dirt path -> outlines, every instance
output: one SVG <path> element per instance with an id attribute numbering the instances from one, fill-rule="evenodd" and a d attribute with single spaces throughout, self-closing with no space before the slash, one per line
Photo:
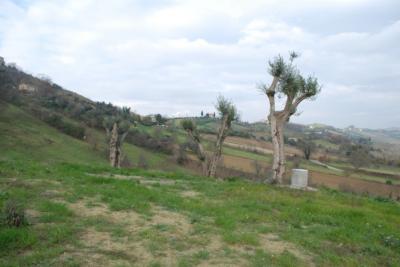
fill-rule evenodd
<path id="1" fill-rule="evenodd" d="M 327 164 L 321 162 L 317 160 L 310 159 L 310 163 L 311 162 L 317 165 L 322 166 L 328 169 L 339 172 L 344 172 L 344 170 L 334 167 L 331 166 Z"/>
<path id="2" fill-rule="evenodd" d="M 66 252 L 62 254 L 59 260 L 63 262 L 73 259 L 77 260 L 84 266 L 151 266 L 159 263 L 163 266 L 180 266 L 184 261 L 187 266 L 249 266 L 249 261 L 256 252 L 261 249 L 273 255 L 289 252 L 301 261 L 307 263 L 307 266 L 314 266 L 313 259 L 310 255 L 293 244 L 282 240 L 275 234 L 259 234 L 259 245 L 252 245 L 230 244 L 226 243 L 213 227 L 213 221 L 210 217 L 209 227 L 211 227 L 207 232 L 198 230 L 185 213 L 168 210 L 162 207 L 152 204 L 151 216 L 140 214 L 132 210 L 122 211 L 114 211 L 109 209 L 107 205 L 94 198 L 86 198 L 73 203 L 64 202 L 70 209 L 75 211 L 81 222 L 85 223 L 91 221 L 96 223 L 88 227 L 80 234 L 80 248 L 69 247 Z M 110 179 L 134 179 L 142 182 L 148 178 L 135 176 L 113 175 L 108 175 Z M 201 197 L 201 192 L 190 190 L 181 190 L 180 195 L 187 197 Z M 163 178 L 149 178 L 149 181 L 157 180 L 162 182 Z M 160 186 L 169 186 L 171 183 L 160 183 Z M 227 250 L 232 252 L 229 256 L 225 255 Z M 115 235 L 116 231 L 123 234 Z M 102 174 L 104 178 L 108 174 Z"/>

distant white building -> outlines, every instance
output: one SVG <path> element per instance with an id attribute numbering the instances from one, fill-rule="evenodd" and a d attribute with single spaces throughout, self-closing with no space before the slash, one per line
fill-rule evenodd
<path id="1" fill-rule="evenodd" d="M 20 92 L 25 93 L 32 93 L 36 91 L 36 88 L 33 86 L 25 83 L 21 83 L 20 85 L 19 83 L 18 89 Z"/>

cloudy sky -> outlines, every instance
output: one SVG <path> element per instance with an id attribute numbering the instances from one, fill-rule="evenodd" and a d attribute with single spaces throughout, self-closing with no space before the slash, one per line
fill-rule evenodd
<path id="1" fill-rule="evenodd" d="M 303 103 L 299 109 L 300 115 L 293 118 L 292 122 L 305 123 L 319 122 L 339 127 L 351 125 L 373 128 L 400 126 L 400 0 L 323 0 L 319 1 L 257 0 L 146 1 L 124 0 L 0 0 L 0 54 L 8 62 L 14 62 L 31 74 L 47 74 L 57 83 L 68 89 L 93 99 L 128 106 L 141 114 L 158 113 L 169 115 L 190 115 L 199 114 L 201 110 L 212 111 L 217 95 L 222 94 L 231 99 L 237 106 L 244 120 L 254 121 L 265 119 L 268 105 L 266 97 L 255 88 L 259 82 L 269 83 L 271 79 L 267 72 L 267 60 L 278 54 L 286 55 L 289 50 L 299 51 L 302 55 L 297 62 L 302 74 L 314 74 L 323 85 L 323 90 L 316 100 Z"/>

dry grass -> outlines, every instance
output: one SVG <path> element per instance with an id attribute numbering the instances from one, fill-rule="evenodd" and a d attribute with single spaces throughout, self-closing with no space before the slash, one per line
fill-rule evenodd
<path id="1" fill-rule="evenodd" d="M 262 235 L 260 245 L 229 244 L 224 242 L 219 234 L 209 233 L 198 233 L 186 215 L 165 209 L 159 206 L 152 206 L 150 217 L 131 211 L 112 211 L 105 204 L 100 202 L 95 198 L 87 198 L 67 205 L 83 220 L 88 219 L 103 220 L 108 224 L 112 225 L 107 231 L 93 227 L 88 227 L 80 236 L 81 247 L 71 247 L 61 255 L 59 261 L 64 262 L 72 257 L 84 266 L 149 266 L 153 263 L 162 263 L 162 266 L 177 266 L 186 260 L 188 264 L 192 262 L 199 266 L 247 266 L 246 257 L 254 255 L 257 249 L 262 249 L 274 255 L 283 254 L 286 250 L 312 266 L 312 258 L 287 241 L 280 240 L 278 236 L 273 234 Z M 189 190 L 180 192 L 184 197 L 196 197 L 200 194 L 195 191 Z M 113 236 L 112 231 L 117 229 L 124 231 L 124 236 Z M 227 249 L 233 255 L 226 257 Z M 196 261 L 190 261 L 194 257 L 200 258 Z M 201 252 L 206 256 L 201 259 Z"/>

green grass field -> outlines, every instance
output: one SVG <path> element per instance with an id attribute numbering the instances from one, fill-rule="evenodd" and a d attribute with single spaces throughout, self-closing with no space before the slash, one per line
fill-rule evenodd
<path id="1" fill-rule="evenodd" d="M 229 155 L 246 158 L 254 160 L 263 161 L 270 163 L 272 163 L 272 155 L 267 155 L 259 154 L 251 152 L 225 146 L 224 148 L 223 146 L 223 153 L 227 155 Z"/>
<path id="2" fill-rule="evenodd" d="M 370 198 L 324 189 L 314 192 L 306 192 L 254 183 L 236 179 L 222 181 L 191 175 L 168 161 L 164 155 L 152 153 L 128 144 L 123 149 L 134 161 L 143 153 L 148 159 L 150 168 L 170 168 L 171 172 L 135 169 L 110 169 L 104 156 L 98 153 L 88 144 L 65 135 L 12 106 L 5 106 L 0 114 L 0 207 L 11 201 L 25 208 L 28 224 L 18 229 L 0 224 L 0 266 L 242 266 L 400 266 L 400 203 L 380 198 Z M 227 153 L 239 153 L 228 149 Z"/>
<path id="3" fill-rule="evenodd" d="M 113 170 L 104 166 L 93 167 L 87 165 L 60 163 L 45 164 L 21 159 L 1 160 L 0 200 L 2 204 L 11 199 L 25 206 L 30 224 L 21 228 L 0 227 L 0 266 L 56 265 L 61 266 L 85 266 L 90 263 L 99 266 L 161 266 L 168 261 L 173 266 L 193 266 L 199 264 L 222 264 L 242 266 L 399 266 L 400 234 L 398 228 L 400 221 L 400 211 L 398 203 L 378 200 L 323 189 L 318 192 L 304 192 L 235 180 L 220 182 L 211 179 L 183 174 L 136 170 Z"/>

